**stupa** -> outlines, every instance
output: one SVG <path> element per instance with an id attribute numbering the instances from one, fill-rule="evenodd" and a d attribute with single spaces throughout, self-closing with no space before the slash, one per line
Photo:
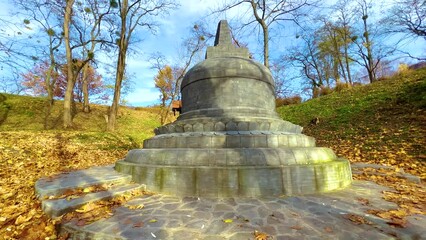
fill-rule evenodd
<path id="1" fill-rule="evenodd" d="M 206 58 L 188 71 L 181 84 L 182 106 L 182 113 L 175 122 L 160 127 L 155 130 L 155 136 L 144 141 L 142 149 L 131 150 L 124 159 L 116 163 L 115 169 L 120 172 L 131 174 L 134 182 L 145 184 L 150 191 L 179 196 L 228 197 L 249 197 L 311 194 L 341 189 L 351 184 L 352 176 L 348 160 L 337 157 L 330 148 L 316 147 L 314 138 L 302 134 L 302 127 L 282 120 L 275 111 L 274 82 L 270 72 L 266 67 L 250 59 L 247 48 L 237 48 L 232 44 L 230 32 L 227 22 L 223 20 L 219 22 L 214 46 L 207 49 Z"/>

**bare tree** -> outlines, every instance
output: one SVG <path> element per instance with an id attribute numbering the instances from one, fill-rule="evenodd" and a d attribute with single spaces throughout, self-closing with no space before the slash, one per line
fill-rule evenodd
<path id="1" fill-rule="evenodd" d="M 426 41 L 426 1 L 422 0 L 398 0 L 393 6 L 383 19 L 382 18 L 381 22 L 385 27 L 387 32 L 392 33 L 402 33 L 406 34 L 410 36 L 419 37 L 423 37 Z"/>
<path id="2" fill-rule="evenodd" d="M 112 7 L 109 1 L 97 0 L 88 0 L 77 7 L 80 17 L 79 16 L 80 21 L 72 21 L 78 34 L 78 43 L 76 47 L 81 45 L 82 49 L 81 58 L 84 61 L 91 61 L 94 59 L 95 51 L 99 43 L 104 44 L 112 44 L 107 39 L 103 39 L 101 35 L 103 31 L 102 30 L 101 24 L 110 13 Z M 82 69 L 82 74 L 83 82 L 82 86 L 83 96 L 83 112 L 90 112 L 88 78 L 89 64 L 85 64 Z"/>
<path id="3" fill-rule="evenodd" d="M 196 23 L 191 30 L 190 35 L 182 42 L 180 47 L 178 63 L 169 66 L 164 56 L 159 53 L 153 55 L 150 60 L 154 68 L 158 69 L 158 73 L 155 79 L 156 87 L 160 90 L 161 94 L 160 98 L 161 102 L 160 120 L 161 124 L 165 124 L 168 118 L 170 112 L 171 106 L 175 100 L 179 98 L 180 88 L 181 83 L 185 75 L 189 68 L 193 63 L 198 53 L 200 53 L 206 48 L 208 40 L 213 38 L 214 35 L 207 31 L 203 24 L 199 23 Z"/>
<path id="4" fill-rule="evenodd" d="M 318 44 L 319 40 L 317 34 L 312 34 L 313 30 L 305 29 L 306 34 L 301 35 L 296 38 L 302 40 L 302 42 L 300 45 L 289 50 L 286 55 L 283 56 L 284 61 L 289 61 L 292 65 L 300 70 L 300 76 L 307 80 L 309 88 L 312 92 L 312 96 L 316 97 L 315 96 L 315 91 L 325 85 L 329 85 L 330 70 L 327 62 L 323 60 L 319 49 Z"/>
<path id="5" fill-rule="evenodd" d="M 177 6 L 174 2 L 166 0 L 136 0 L 132 1 L 126 0 L 112 0 L 111 3 L 118 7 L 119 13 L 120 28 L 119 31 L 119 38 L 117 42 L 118 48 L 117 70 L 116 74 L 113 100 L 109 112 L 108 116 L 107 131 L 114 131 L 116 124 L 116 118 L 118 111 L 122 83 L 125 72 L 127 52 L 133 36 L 137 27 L 145 27 L 153 31 L 157 24 L 153 18 L 161 15 L 168 14 L 168 11 Z"/>
<path id="6" fill-rule="evenodd" d="M 313 1 L 307 0 L 263 0 L 259 1 L 255 0 L 240 0 L 236 1 L 226 2 L 220 9 L 213 11 L 216 13 L 223 12 L 240 6 L 246 4 L 250 5 L 253 19 L 243 24 L 242 28 L 251 26 L 255 23 L 261 28 L 262 32 L 263 51 L 264 65 L 269 68 L 269 50 L 270 32 L 273 25 L 278 25 L 284 21 L 291 21 L 298 24 L 299 18 L 304 15 L 301 10 L 313 4 Z"/>

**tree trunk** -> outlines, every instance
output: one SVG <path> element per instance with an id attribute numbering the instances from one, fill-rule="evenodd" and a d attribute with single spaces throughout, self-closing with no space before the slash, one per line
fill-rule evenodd
<path id="1" fill-rule="evenodd" d="M 64 98 L 64 106 L 63 123 L 63 127 L 66 128 L 72 127 L 72 104 L 73 90 L 75 83 L 74 81 L 73 62 L 72 54 L 70 44 L 69 27 L 71 20 L 72 11 L 72 7 L 74 3 L 74 0 L 66 0 L 66 6 L 64 20 L 63 28 L 64 32 L 64 38 L 66 51 L 67 67 L 67 86 Z"/>
<path id="2" fill-rule="evenodd" d="M 263 36 L 264 34 L 263 38 L 264 44 L 263 42 L 264 47 L 263 52 L 264 50 L 264 66 L 268 68 L 269 70 L 269 38 L 268 27 L 264 24 L 262 24 Z"/>
<path id="3" fill-rule="evenodd" d="M 128 43 L 131 32 L 126 38 L 127 29 L 126 22 L 128 7 L 128 0 L 123 0 L 122 4 L 120 7 L 121 27 L 119 45 L 119 52 L 117 64 L 117 68 L 116 77 L 113 101 L 109 113 L 107 125 L 107 131 L 114 131 L 116 126 L 116 119 L 118 111 L 121 91 L 122 81 L 124 77 L 126 56 Z"/>
<path id="4" fill-rule="evenodd" d="M 88 72 L 89 66 L 90 65 L 86 64 L 83 69 L 82 77 L 83 79 L 83 84 L 82 88 L 83 92 L 83 112 L 88 113 L 90 112 L 89 98 L 88 87 Z"/>

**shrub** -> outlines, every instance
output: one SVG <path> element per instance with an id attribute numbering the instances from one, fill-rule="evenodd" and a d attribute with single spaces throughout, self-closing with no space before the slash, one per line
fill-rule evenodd
<path id="1" fill-rule="evenodd" d="M 340 92 L 346 89 L 350 89 L 352 87 L 351 84 L 347 83 L 344 83 L 341 82 L 337 83 L 334 89 L 334 91 L 339 92 Z"/>
<path id="2" fill-rule="evenodd" d="M 276 101 L 276 107 L 280 107 L 282 106 L 296 104 L 300 104 L 302 102 L 302 98 L 298 95 L 294 95 L 296 96 L 293 96 L 285 98 L 277 98 Z"/>

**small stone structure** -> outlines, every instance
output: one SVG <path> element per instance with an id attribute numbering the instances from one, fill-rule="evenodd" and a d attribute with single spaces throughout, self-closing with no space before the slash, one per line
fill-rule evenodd
<path id="1" fill-rule="evenodd" d="M 131 174 L 133 181 L 145 184 L 148 190 L 179 196 L 234 197 L 242 196 L 248 197 L 309 194 L 340 189 L 350 185 L 352 178 L 350 165 L 347 160 L 338 158 L 330 148 L 316 147 L 314 138 L 301 134 L 302 127 L 282 120 L 275 111 L 274 82 L 269 70 L 262 65 L 250 59 L 247 48 L 236 48 L 231 41 L 230 32 L 227 22 L 223 20 L 219 23 L 214 46 L 207 49 L 206 60 L 194 66 L 185 76 L 181 85 L 182 101 L 182 112 L 177 121 L 155 129 L 156 136 L 143 142 L 144 148 L 131 150 L 124 160 L 116 162 L 115 169 L 120 172 Z"/>

